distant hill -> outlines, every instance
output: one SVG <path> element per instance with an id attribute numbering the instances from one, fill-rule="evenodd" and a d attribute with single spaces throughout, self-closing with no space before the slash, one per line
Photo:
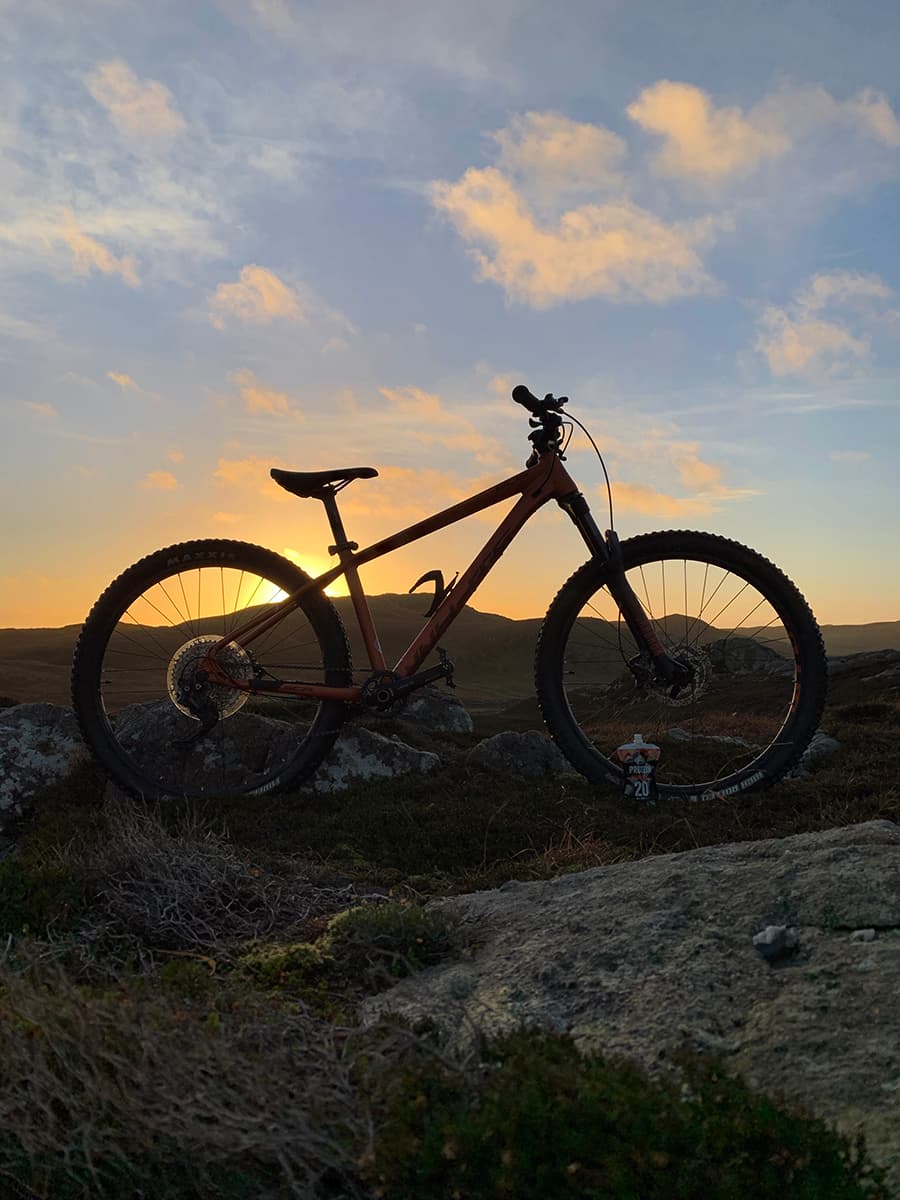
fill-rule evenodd
<path id="1" fill-rule="evenodd" d="M 446 648 L 455 665 L 460 697 L 470 706 L 487 708 L 504 706 L 514 699 L 533 695 L 532 662 L 541 618 L 517 620 L 467 607 L 459 615 L 446 639 Z M 69 668 L 80 625 L 70 625 L 59 628 L 0 629 L 0 694 L 21 701 L 46 701 L 69 704 Z M 387 659 L 392 662 L 399 658 L 423 624 L 429 597 L 387 594 L 369 598 L 371 607 Z M 900 649 L 900 621 L 821 627 L 829 655 L 842 655 L 889 648 Z M 350 598 L 340 597 L 334 600 L 350 636 L 354 664 L 361 668 L 367 660 L 356 626 Z"/>

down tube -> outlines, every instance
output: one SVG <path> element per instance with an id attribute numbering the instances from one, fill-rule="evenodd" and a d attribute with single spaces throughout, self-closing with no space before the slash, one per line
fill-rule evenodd
<path id="1" fill-rule="evenodd" d="M 531 516 L 548 501 L 556 497 L 549 489 L 544 495 L 523 494 L 498 527 L 451 591 L 442 602 L 430 620 L 407 649 L 394 668 L 399 676 L 406 677 L 414 673 L 436 645 L 452 622 Z"/>

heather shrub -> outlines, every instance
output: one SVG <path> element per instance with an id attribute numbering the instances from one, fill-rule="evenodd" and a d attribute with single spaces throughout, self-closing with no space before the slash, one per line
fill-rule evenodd
<path id="1" fill-rule="evenodd" d="M 865 1170 L 862 1147 L 851 1147 L 819 1120 L 788 1111 L 710 1065 L 696 1061 L 686 1064 L 686 1078 L 649 1079 L 636 1064 L 580 1055 L 568 1036 L 524 1031 L 485 1046 L 479 1067 L 454 1065 L 417 1048 L 391 1070 L 369 1073 L 378 1119 L 375 1139 L 365 1167 L 370 1184 L 392 1200 L 547 1200 L 608 1200 L 782 1200 L 786 1194 L 793 1200 L 884 1200 L 886 1194 L 875 1176 Z"/>

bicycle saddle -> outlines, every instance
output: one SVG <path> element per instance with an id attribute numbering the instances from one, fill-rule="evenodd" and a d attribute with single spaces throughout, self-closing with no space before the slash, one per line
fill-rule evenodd
<path id="1" fill-rule="evenodd" d="M 270 474 L 274 481 L 290 493 L 302 498 L 321 498 L 332 485 L 344 486 L 355 479 L 376 477 L 379 472 L 373 467 L 357 467 L 344 469 L 306 472 L 289 471 L 272 468 Z"/>

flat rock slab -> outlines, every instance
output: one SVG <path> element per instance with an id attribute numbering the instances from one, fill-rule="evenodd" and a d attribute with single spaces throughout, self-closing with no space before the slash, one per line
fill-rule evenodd
<path id="1" fill-rule="evenodd" d="M 471 958 L 431 969 L 366 1002 L 367 1020 L 388 1011 L 436 1019 L 459 1045 L 478 1029 L 496 1033 L 527 1024 L 571 1031 L 580 1047 L 633 1058 L 652 1070 L 665 1069 L 674 1051 L 684 1045 L 715 1051 L 753 1086 L 801 1104 L 851 1136 L 864 1131 L 873 1159 L 890 1168 L 892 1189 L 900 1197 L 900 827 L 887 820 L 781 839 L 716 846 L 599 868 L 545 882 L 518 883 L 437 903 L 463 916 L 479 943 Z M 782 961 L 770 963 L 755 949 L 753 936 L 770 925 L 785 925 L 796 933 L 797 949 Z M 873 929 L 870 941 L 853 932 Z"/>
<path id="2" fill-rule="evenodd" d="M 4 811 L 17 813 L 46 786 L 64 777 L 88 756 L 71 709 L 48 703 L 31 703 L 0 709 L 0 829 Z"/>

